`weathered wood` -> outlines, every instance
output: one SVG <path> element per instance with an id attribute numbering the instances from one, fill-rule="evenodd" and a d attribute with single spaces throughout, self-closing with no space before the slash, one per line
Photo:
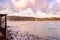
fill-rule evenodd
<path id="1" fill-rule="evenodd" d="M 6 37 L 6 28 L 7 28 L 7 14 L 0 14 L 0 31 Z M 2 17 L 4 17 L 4 19 Z M 4 21 L 5 23 L 3 23 Z M 4 24 L 4 25 L 1 24 Z M 4 26 L 2 27 L 2 26 Z M 3 21 L 2 20 L 3 20 Z M 3 28 L 4 27 L 4 28 Z"/>

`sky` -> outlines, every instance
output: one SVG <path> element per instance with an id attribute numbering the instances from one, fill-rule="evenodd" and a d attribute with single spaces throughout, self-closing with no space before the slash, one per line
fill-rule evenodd
<path id="1" fill-rule="evenodd" d="M 7 9 L 15 11 L 24 10 L 28 8 L 30 8 L 35 10 L 39 10 L 45 12 L 47 12 L 52 11 L 53 13 L 58 12 L 60 12 L 60 0 L 0 0 L 0 11 L 5 10 L 3 9 Z"/>

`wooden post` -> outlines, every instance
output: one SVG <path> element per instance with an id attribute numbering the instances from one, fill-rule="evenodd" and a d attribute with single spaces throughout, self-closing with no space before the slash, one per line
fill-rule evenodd
<path id="1" fill-rule="evenodd" d="M 0 26 L 1 28 L 1 23 L 2 17 L 0 15 Z"/>
<path id="2" fill-rule="evenodd" d="M 7 14 L 0 14 L 0 32 L 2 32 L 6 38 L 6 29 L 7 29 Z M 4 19 L 2 17 L 4 17 Z M 2 24 L 4 24 L 4 26 Z M 1 31 L 2 29 L 3 31 Z M 2 23 L 5 22 L 5 23 Z M 3 20 L 3 22 L 2 21 Z M 5 27 L 3 28 L 3 27 Z M 3 27 L 2 27 L 3 26 Z"/>

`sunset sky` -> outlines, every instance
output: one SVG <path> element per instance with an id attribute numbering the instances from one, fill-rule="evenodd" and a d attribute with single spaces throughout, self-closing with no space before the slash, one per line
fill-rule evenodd
<path id="1" fill-rule="evenodd" d="M 53 13 L 58 12 L 60 12 L 60 0 L 0 0 L 0 11 L 1 11 L 5 9 L 16 11 L 23 9 L 25 10 L 25 9 L 30 8 L 36 10 L 38 10 L 39 8 L 40 11 L 47 12 L 51 10 Z"/>

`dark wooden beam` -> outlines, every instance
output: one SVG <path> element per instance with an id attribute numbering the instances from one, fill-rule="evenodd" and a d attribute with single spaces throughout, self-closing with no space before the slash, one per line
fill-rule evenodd
<path id="1" fill-rule="evenodd" d="M 3 32 L 2 32 L 6 38 L 6 29 L 7 29 L 7 14 L 0 14 L 0 29 L 1 29 L 0 31 L 3 30 Z M 2 24 L 4 24 L 2 23 L 3 18 L 2 17 L 4 17 L 4 22 L 5 22 L 4 28 L 2 28 Z M 1 28 L 2 28 L 2 29 Z"/>

